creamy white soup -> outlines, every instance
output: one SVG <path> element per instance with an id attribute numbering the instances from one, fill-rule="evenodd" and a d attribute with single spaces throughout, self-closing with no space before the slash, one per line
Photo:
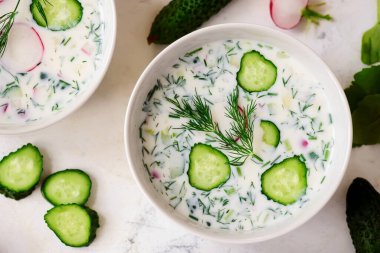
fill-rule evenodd
<path id="1" fill-rule="evenodd" d="M 216 41 L 202 46 L 179 57 L 166 71 L 157 77 L 157 82 L 152 84 L 152 88 L 147 97 L 142 110 L 146 117 L 140 128 L 140 136 L 142 148 L 143 164 L 155 189 L 162 194 L 163 199 L 177 212 L 207 227 L 237 231 L 254 230 L 273 225 L 299 213 L 319 191 L 328 173 L 331 153 L 334 146 L 334 130 L 328 102 L 318 78 L 297 59 L 278 48 L 255 41 L 241 40 Z M 239 108 L 245 108 L 252 101 L 255 105 L 253 121 L 253 153 L 257 156 L 249 156 L 241 165 L 231 164 L 229 178 L 224 182 L 209 190 L 200 190 L 189 182 L 190 153 L 193 146 L 200 143 L 208 145 L 225 154 L 231 162 L 234 157 L 230 150 L 223 149 L 213 134 L 201 131 L 190 131 L 184 127 L 190 120 L 186 117 L 173 117 L 175 106 L 168 99 L 177 98 L 178 101 L 187 101 L 191 107 L 195 96 L 201 97 L 210 108 L 213 119 L 223 134 L 231 128 L 231 119 L 225 116 L 228 105 L 228 99 L 236 88 L 239 92 Z M 308 168 L 305 177 L 307 185 L 303 193 L 293 202 L 285 203 L 264 195 L 262 187 L 262 175 L 266 171 L 290 157 L 295 157 Z M 237 85 L 237 74 L 241 66 L 241 61 L 244 54 L 255 50 L 277 67 L 277 77 L 274 83 L 268 90 L 256 92 L 248 92 Z M 277 126 L 280 134 L 277 146 L 269 145 L 264 140 L 264 131 L 260 124 L 262 120 L 269 121 Z M 239 144 L 242 140 L 237 136 L 234 142 Z"/>
<path id="2" fill-rule="evenodd" d="M 60 112 L 70 105 L 84 91 L 93 84 L 93 77 L 103 56 L 103 45 L 104 25 L 101 1 L 95 0 L 80 0 L 83 14 L 79 23 L 72 28 L 60 31 L 54 31 L 38 25 L 34 19 L 30 10 L 31 1 L 22 0 L 19 5 L 14 24 L 9 34 L 8 44 L 4 54 L 0 61 L 0 124 L 12 123 L 23 124 L 47 118 Z M 14 9 L 17 0 L 2 0 L 0 4 L 0 16 Z"/>

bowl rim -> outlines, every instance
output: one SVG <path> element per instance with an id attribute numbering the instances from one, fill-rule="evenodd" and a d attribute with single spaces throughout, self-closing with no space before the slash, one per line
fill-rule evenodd
<path id="1" fill-rule="evenodd" d="M 105 51 L 103 51 L 108 53 L 103 55 L 103 67 L 100 71 L 99 78 L 95 80 L 92 80 L 92 85 L 88 87 L 78 100 L 71 105 L 65 110 L 51 117 L 48 117 L 39 123 L 33 124 L 17 125 L 17 127 L 13 129 L 12 128 L 0 129 L 0 135 L 10 135 L 23 134 L 37 131 L 48 127 L 53 125 L 58 122 L 64 119 L 84 105 L 95 92 L 102 82 L 108 70 L 114 53 L 116 41 L 117 27 L 117 14 L 115 6 L 115 0 L 106 0 L 107 4 L 112 12 L 102 13 L 103 16 L 108 16 L 107 21 L 108 19 L 107 28 L 111 30 L 110 34 L 113 36 L 108 40 L 110 41 L 109 45 Z M 12 123 L 6 123 L 2 124 L 12 126 Z"/>
<path id="2" fill-rule="evenodd" d="M 133 147 L 130 142 L 130 137 L 128 133 L 129 126 L 133 125 L 128 123 L 134 121 L 131 117 L 134 106 L 137 102 L 137 95 L 139 90 L 151 69 L 171 50 L 181 44 L 195 37 L 204 35 L 212 31 L 220 30 L 241 29 L 250 29 L 253 31 L 262 31 L 271 33 L 276 37 L 282 37 L 287 41 L 309 52 L 323 69 L 329 77 L 334 86 L 336 86 L 339 94 L 339 99 L 342 103 L 342 108 L 345 112 L 345 117 L 350 124 L 346 127 L 346 137 L 348 143 L 352 143 L 352 123 L 350 109 L 345 95 L 341 85 L 334 74 L 326 63 L 309 47 L 293 37 L 275 29 L 255 24 L 239 23 L 229 23 L 223 24 L 213 25 L 199 29 L 177 40 L 165 48 L 157 55 L 153 59 L 144 70 L 137 81 L 129 100 L 126 111 L 124 125 L 124 144 L 128 165 L 134 179 L 143 194 L 155 208 L 176 225 L 198 236 L 218 242 L 226 243 L 239 244 L 254 243 L 276 238 L 296 229 L 308 221 L 322 209 L 332 197 L 341 183 L 346 172 L 352 147 L 349 144 L 342 153 L 344 153 L 344 161 L 342 164 L 341 172 L 335 180 L 335 184 L 330 187 L 320 205 L 313 209 L 306 215 L 301 218 L 295 220 L 289 226 L 283 227 L 270 235 L 257 237 L 245 238 L 240 238 L 225 236 L 220 236 L 220 234 L 212 234 L 200 228 L 202 226 L 190 226 L 181 220 L 160 207 L 159 200 L 155 199 L 148 190 L 143 185 L 138 175 L 138 168 L 134 168 L 132 161 L 134 159 L 131 155 L 130 151 Z"/>

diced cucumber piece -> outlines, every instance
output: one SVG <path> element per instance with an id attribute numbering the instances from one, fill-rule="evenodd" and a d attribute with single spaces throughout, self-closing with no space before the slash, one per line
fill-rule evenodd
<path id="1" fill-rule="evenodd" d="M 39 26 L 46 27 L 53 31 L 61 31 L 69 29 L 74 27 L 81 21 L 83 13 L 83 8 L 81 4 L 78 0 L 49 0 L 43 1 L 37 0 L 33 0 L 30 6 L 30 10 L 34 19 Z M 45 17 L 41 14 L 44 13 Z"/>
<path id="2" fill-rule="evenodd" d="M 66 205 L 60 205 L 55 207 L 51 209 L 45 214 L 44 219 L 48 226 L 65 245 L 75 247 L 80 247 L 87 246 L 95 239 L 96 235 L 96 231 L 99 226 L 99 218 L 97 213 L 93 210 L 87 207 L 75 204 L 70 204 Z"/>
<path id="3" fill-rule="evenodd" d="M 44 196 L 48 201 L 54 205 L 68 204 L 73 203 L 81 205 L 85 204 L 90 196 L 92 183 L 90 177 L 84 171 L 77 169 L 68 169 L 66 170 L 57 172 L 48 176 L 43 182 L 41 190 Z"/>
<path id="4" fill-rule="evenodd" d="M 307 186 L 307 168 L 304 162 L 302 162 L 299 156 L 293 156 L 293 157 L 285 159 L 281 162 L 272 166 L 262 174 L 261 179 L 262 192 L 267 198 L 279 203 L 283 205 L 289 205 L 295 203 L 301 196 L 305 194 Z"/>
<path id="5" fill-rule="evenodd" d="M 231 170 L 228 158 L 225 154 L 209 145 L 198 143 L 191 148 L 190 157 L 190 162 L 188 171 L 189 181 L 190 185 L 197 189 L 205 191 L 209 191 L 222 185 L 229 179 Z"/>
<path id="6" fill-rule="evenodd" d="M 263 131 L 263 134 L 262 141 L 267 144 L 274 147 L 277 147 L 280 141 L 280 132 L 278 128 L 273 122 L 266 120 L 261 120 L 260 125 Z"/>
<path id="7" fill-rule="evenodd" d="M 43 159 L 41 154 L 37 147 L 36 147 L 31 144 L 28 144 L 23 146 L 14 152 L 11 153 L 0 161 L 0 193 L 4 194 L 7 197 L 12 198 L 17 200 L 25 197 L 31 194 L 35 187 L 38 183 L 41 177 L 43 169 Z"/>
<path id="8" fill-rule="evenodd" d="M 269 89 L 273 86 L 276 81 L 277 77 L 277 68 L 271 61 L 267 59 L 257 51 L 253 50 L 244 54 L 241 60 L 239 72 L 238 70 L 237 75 L 237 82 L 240 87 L 249 92 L 256 92 L 265 91 Z"/>

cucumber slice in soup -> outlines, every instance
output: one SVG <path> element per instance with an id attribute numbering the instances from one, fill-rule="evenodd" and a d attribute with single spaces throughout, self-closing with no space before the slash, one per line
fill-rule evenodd
<path id="1" fill-rule="evenodd" d="M 0 193 L 4 194 L 7 197 L 12 198 L 17 200 L 25 197 L 31 194 L 35 187 L 38 183 L 41 177 L 43 169 L 43 161 L 42 156 L 38 148 L 30 144 L 28 144 L 11 153 L 0 161 Z"/>
<path id="2" fill-rule="evenodd" d="M 78 0 L 49 0 L 45 1 L 33 0 L 30 6 L 30 10 L 34 19 L 39 26 L 46 27 L 53 31 L 61 31 L 69 29 L 74 27 L 81 21 L 83 13 L 83 8 L 81 4 Z M 45 13 L 46 21 L 45 18 L 41 13 Z M 43 12 L 39 11 L 42 7 Z"/>
<path id="3" fill-rule="evenodd" d="M 307 186 L 307 168 L 304 162 L 300 160 L 299 156 L 293 156 L 293 157 L 285 159 L 281 162 L 272 166 L 262 174 L 261 179 L 262 192 L 267 198 L 279 203 L 283 205 L 289 205 L 295 203 L 301 196 L 305 194 Z"/>
<path id="4" fill-rule="evenodd" d="M 262 138 L 263 142 L 271 146 L 276 147 L 277 147 L 280 141 L 280 132 L 276 125 L 272 122 L 267 120 L 261 120 L 260 125 L 263 131 L 263 136 Z"/>
<path id="5" fill-rule="evenodd" d="M 70 204 L 66 205 L 60 205 L 55 207 L 51 209 L 45 214 L 44 219 L 48 226 L 65 245 L 75 247 L 80 247 L 87 246 L 95 239 L 96 235 L 96 231 L 99 226 L 99 218 L 97 213 L 93 210 L 87 207 L 75 204 Z"/>
<path id="6" fill-rule="evenodd" d="M 209 145 L 199 143 L 194 145 L 191 149 L 190 156 L 190 160 L 188 172 L 189 180 L 190 185 L 197 189 L 205 191 L 209 191 L 222 185 L 229 179 L 231 170 L 228 158 L 225 154 Z"/>
<path id="7" fill-rule="evenodd" d="M 77 169 L 68 169 L 66 170 L 57 172 L 47 177 L 44 181 L 41 190 L 44 196 L 48 201 L 54 205 L 57 205 L 75 203 L 81 205 L 85 204 L 90 196 L 92 183 L 90 178 L 84 171 Z"/>
<path id="8" fill-rule="evenodd" d="M 277 77 L 277 68 L 271 61 L 267 59 L 257 51 L 253 50 L 244 54 L 241 60 L 239 72 L 238 70 L 237 75 L 237 82 L 240 87 L 249 92 L 256 92 L 265 91 L 269 89 L 273 86 L 276 81 Z"/>

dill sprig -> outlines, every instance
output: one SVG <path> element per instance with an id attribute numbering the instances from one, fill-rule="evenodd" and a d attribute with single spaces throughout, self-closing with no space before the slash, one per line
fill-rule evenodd
<path id="1" fill-rule="evenodd" d="M 5 51 L 8 41 L 10 31 L 14 23 L 15 18 L 17 14 L 17 10 L 20 2 L 20 0 L 18 0 L 16 5 L 13 11 L 7 13 L 1 16 L 0 17 L 0 58 L 2 57 Z M 33 0 L 33 4 L 35 4 L 40 14 L 48 26 L 48 23 L 45 12 L 42 6 L 41 1 L 43 1 L 45 5 L 50 4 L 48 0 Z"/>
<path id="2" fill-rule="evenodd" d="M 253 128 L 255 104 L 252 100 L 245 108 L 241 108 L 238 104 L 238 99 L 239 95 L 238 88 L 235 88 L 228 98 L 228 104 L 226 108 L 226 116 L 232 120 L 230 129 L 223 133 L 220 129 L 218 125 L 213 119 L 208 101 L 197 94 L 191 99 L 191 102 L 185 99 L 179 100 L 177 95 L 174 99 L 166 98 L 174 107 L 171 108 L 173 112 L 168 116 L 175 118 L 189 118 L 188 122 L 183 124 L 181 128 L 191 131 L 197 131 L 213 133 L 215 139 L 219 144 L 220 148 L 228 152 L 230 157 L 230 164 L 236 166 L 241 166 L 250 157 L 251 157 L 261 162 L 263 160 L 253 152 Z"/>
<path id="3" fill-rule="evenodd" d="M 13 25 L 15 17 L 17 14 L 17 9 L 19 5 L 20 1 L 21 0 L 18 0 L 16 5 L 13 11 L 9 12 L 5 14 L 0 17 L 0 58 L 2 57 L 5 51 L 5 49 L 7 45 L 9 34 L 10 31 Z"/>

